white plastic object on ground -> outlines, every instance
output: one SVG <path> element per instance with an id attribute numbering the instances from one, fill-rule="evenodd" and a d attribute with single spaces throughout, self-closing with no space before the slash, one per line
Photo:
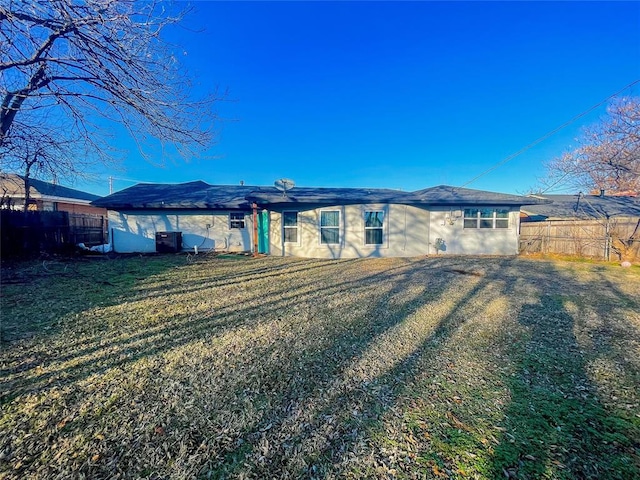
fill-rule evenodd
<path id="1" fill-rule="evenodd" d="M 112 248 L 110 243 L 106 244 L 94 246 L 89 249 L 92 251 L 102 253 L 108 253 L 112 251 Z"/>

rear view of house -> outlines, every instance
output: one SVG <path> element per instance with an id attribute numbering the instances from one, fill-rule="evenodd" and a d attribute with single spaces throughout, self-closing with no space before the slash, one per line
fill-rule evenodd
<path id="1" fill-rule="evenodd" d="M 517 255 L 520 206 L 548 202 L 534 198 L 446 186 L 440 186 L 412 192 L 384 189 L 342 188 L 294 188 L 285 192 L 273 187 L 213 185 L 199 181 L 180 184 L 139 184 L 95 201 L 93 205 L 108 208 L 113 248 L 119 252 L 154 252 L 158 250 L 157 237 L 170 232 L 180 232 L 179 250 L 257 252 L 271 255 L 322 258 L 394 257 L 443 254 L 504 255 Z"/>

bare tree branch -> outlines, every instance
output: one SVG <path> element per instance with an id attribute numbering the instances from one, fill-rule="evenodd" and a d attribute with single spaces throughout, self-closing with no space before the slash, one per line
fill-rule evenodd
<path id="1" fill-rule="evenodd" d="M 609 106 L 606 117 L 598 124 L 585 129 L 576 149 L 566 153 L 547 164 L 547 177 L 542 180 L 543 189 L 547 190 L 558 185 L 568 186 L 585 191 L 598 191 L 602 189 L 612 193 L 640 194 L 640 97 L 621 98 Z"/>
<path id="2" fill-rule="evenodd" d="M 172 4 L 161 0 L 31 0 L 27 1 L 11 1 L 0 5 L 0 38 L 11 39 L 0 51 L 0 154 L 3 164 L 15 162 L 20 148 L 25 148 L 24 156 L 33 155 L 34 138 L 43 138 L 39 147 L 55 151 L 54 136 L 48 137 L 47 111 L 56 111 L 56 129 L 67 129 L 70 135 L 60 139 L 65 142 L 71 138 L 86 148 L 95 149 L 87 156 L 104 159 L 105 141 L 110 122 L 116 122 L 126 129 L 142 150 L 146 147 L 146 139 L 153 138 L 188 158 L 211 145 L 212 139 L 211 127 L 216 118 L 213 108 L 218 100 L 214 92 L 205 98 L 194 100 L 188 79 L 183 73 L 170 45 L 163 38 L 163 32 L 183 19 L 184 11 L 172 13 Z M 52 153 L 50 158 L 59 160 L 59 155 Z"/>

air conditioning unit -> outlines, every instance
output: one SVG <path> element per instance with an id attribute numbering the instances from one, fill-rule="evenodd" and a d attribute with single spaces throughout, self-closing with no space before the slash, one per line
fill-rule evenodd
<path id="1" fill-rule="evenodd" d="M 161 253 L 176 253 L 181 251 L 182 245 L 182 232 L 156 232 L 156 252 Z"/>

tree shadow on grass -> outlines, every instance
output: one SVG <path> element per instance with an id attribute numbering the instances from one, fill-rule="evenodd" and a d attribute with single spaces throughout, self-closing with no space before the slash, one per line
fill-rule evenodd
<path id="1" fill-rule="evenodd" d="M 586 373 L 584 352 L 574 336 L 574 320 L 565 307 L 563 296 L 557 293 L 551 294 L 542 293 L 537 304 L 524 306 L 517 319 L 528 331 L 528 336 L 510 349 L 510 355 L 516 366 L 516 371 L 506 381 L 511 392 L 511 401 L 505 415 L 504 427 L 507 431 L 494 451 L 492 463 L 493 476 L 523 479 L 534 478 L 612 478 L 620 479 L 639 478 L 638 457 L 638 428 L 607 410 L 599 400 L 597 391 Z"/>
<path id="2" fill-rule="evenodd" d="M 97 257 L 83 257 L 49 261 L 28 261 L 15 263 L 3 268 L 1 280 L 3 292 L 2 305 L 2 318 L 0 322 L 0 348 L 7 351 L 15 341 L 57 334 L 62 326 L 60 317 L 79 314 L 95 306 L 105 306 L 119 303 L 135 292 L 137 285 L 152 277 L 163 274 L 181 264 L 184 260 L 175 256 L 153 256 L 148 257 L 139 256 L 123 258 Z M 30 316 L 20 315 L 24 309 L 34 313 Z M 82 301 L 74 300 L 82 293 Z"/>
<path id="3" fill-rule="evenodd" d="M 70 341 L 52 351 L 45 352 L 30 362 L 20 362 L 20 357 L 14 362 L 20 366 L 3 369 L 0 384 L 0 404 L 6 403 L 27 392 L 44 392 L 52 388 L 68 385 L 113 368 L 124 368 L 128 364 L 150 356 L 154 356 L 196 341 L 222 335 L 240 326 L 250 326 L 269 322 L 280 314 L 291 309 L 293 303 L 310 305 L 314 309 L 329 297 L 339 296 L 342 291 L 356 292 L 385 281 L 407 267 L 406 263 L 401 265 L 381 272 L 363 276 L 355 281 L 348 280 L 334 281 L 323 287 L 313 280 L 301 279 L 294 291 L 288 291 L 284 285 L 279 295 L 272 294 L 254 305 L 240 305 L 229 303 L 215 310 L 213 314 L 208 311 L 166 317 L 162 323 L 147 327 L 140 326 L 134 333 L 122 336 L 118 328 L 75 341 Z M 323 268 L 328 275 L 337 266 L 336 262 L 325 261 L 303 269 L 295 268 L 294 273 L 308 274 L 313 269 Z M 43 372 L 38 372 L 39 366 L 53 361 L 61 368 L 50 368 Z M 216 283 L 213 287 L 204 286 L 198 287 L 213 294 L 217 286 L 222 286 Z M 243 278 L 249 284 L 257 278 L 252 275 Z M 166 291 L 168 296 L 175 293 L 170 286 Z M 260 268 L 258 278 L 262 280 L 264 269 Z M 178 294 L 182 293 L 182 286 L 176 286 Z M 234 282 L 240 278 L 239 274 L 233 276 Z M 123 304 L 129 301 L 125 298 L 119 299 Z M 300 289 L 305 289 L 307 293 L 299 294 Z M 282 274 L 290 273 L 286 269 Z"/>
<path id="4" fill-rule="evenodd" d="M 286 291 L 287 285 L 282 286 L 284 298 L 272 293 L 256 306 L 234 304 L 216 313 L 194 318 L 178 316 L 168 325 L 138 333 L 134 338 L 105 342 L 110 349 L 100 352 L 95 345 L 75 359 L 68 350 L 70 364 L 59 371 L 29 376 L 19 375 L 9 383 L 11 394 L 5 398 L 6 403 L 27 392 L 43 398 L 53 387 L 60 402 L 72 407 L 86 387 L 80 383 L 91 375 L 97 375 L 92 384 L 103 382 L 99 376 L 107 371 L 126 370 L 128 365 L 145 358 L 161 359 L 162 354 L 199 342 L 209 342 L 235 329 L 242 331 L 270 326 L 276 329 L 282 315 L 303 315 L 298 322 L 303 342 L 290 344 L 294 351 L 284 351 L 279 338 L 287 339 L 286 332 L 278 332 L 271 342 L 253 338 L 251 344 L 243 346 L 246 356 L 235 359 L 230 365 L 236 371 L 221 371 L 215 388 L 229 403 L 215 404 L 222 409 L 243 408 L 232 404 L 231 399 L 243 398 L 250 404 L 262 404 L 257 415 L 246 421 L 239 431 L 233 432 L 234 425 L 222 426 L 230 440 L 218 438 L 219 430 L 211 431 L 211 418 L 200 426 L 197 419 L 188 419 L 189 428 L 179 422 L 170 426 L 181 436 L 187 429 L 192 437 L 207 440 L 212 456 L 208 467 L 209 471 L 232 473 L 258 446 L 264 432 L 274 435 L 289 418 L 294 405 L 313 407 L 311 429 L 303 426 L 299 440 L 313 433 L 322 421 L 324 397 L 315 402 L 323 388 L 339 385 L 345 368 L 364 354 L 375 340 L 399 323 L 427 301 L 433 301 L 443 294 L 446 285 L 430 290 L 431 279 L 442 261 L 402 262 L 394 268 L 363 274 L 355 280 L 329 277 L 302 295 Z M 85 416 L 82 422 L 72 422 L 52 434 L 54 439 L 93 434 L 87 427 L 92 418 Z M 252 456 L 256 472 L 275 476 L 278 467 L 273 463 L 262 463 Z M 87 474 L 109 476 L 109 465 L 84 465 L 81 470 Z M 149 407 L 163 404 L 166 400 L 163 391 L 149 391 Z M 132 445 L 129 450 L 116 452 L 116 457 L 135 463 L 129 454 L 138 447 Z M 119 420 L 124 422 L 130 409 L 126 404 L 119 406 Z M 353 306 L 349 298 L 372 299 Z M 35 454 L 48 448 L 45 444 L 33 446 Z M 308 287 L 313 280 L 303 276 L 298 280 Z M 208 413 L 213 419 L 225 417 L 215 410 Z M 441 327 L 436 335 L 445 335 L 448 327 Z M 337 404 L 338 415 L 342 415 L 345 405 Z M 286 445 L 282 443 L 283 451 L 275 451 L 275 456 L 285 453 Z M 372 298 L 371 288 L 381 287 Z M 260 369 L 265 359 L 269 360 L 265 369 Z M 185 385 L 184 396 L 193 387 Z M 169 466 L 157 467 L 167 473 Z M 330 324 L 324 324 L 321 319 L 331 319 Z M 180 369 L 171 374 L 179 378 Z M 358 392 L 349 388 L 349 396 Z M 195 456 L 199 444 L 193 444 Z M 16 473 L 25 472 L 25 464 Z M 298 307 L 294 314 L 290 310 Z"/>
<path id="5" fill-rule="evenodd" d="M 387 318 L 371 317 L 372 327 L 346 342 L 338 337 L 317 354 L 323 368 L 310 373 L 309 378 L 300 378 L 287 390 L 279 393 L 279 403 L 263 415 L 261 425 L 251 427 L 245 434 L 241 449 L 230 452 L 226 460 L 217 465 L 211 464 L 202 476 L 212 475 L 216 478 L 241 476 L 273 478 L 283 471 L 294 478 L 323 478 L 346 474 L 341 464 L 349 452 L 366 437 L 368 431 L 376 426 L 387 412 L 394 408 L 398 399 L 417 372 L 418 365 L 431 355 L 435 355 L 451 334 L 466 321 L 460 310 L 466 308 L 475 309 L 469 304 L 493 282 L 493 275 L 475 272 L 473 281 L 459 274 L 468 272 L 463 262 L 458 270 L 447 268 L 458 262 L 447 260 L 429 260 L 429 269 L 415 265 L 413 270 L 395 281 L 394 290 L 371 310 L 376 315 L 391 297 L 413 285 L 423 285 L 424 289 L 404 302 L 393 306 L 393 315 Z M 378 343 L 383 342 L 385 333 L 399 326 L 420 309 L 430 304 L 436 307 L 439 301 L 458 294 L 462 283 L 471 285 L 450 307 L 446 313 L 417 344 L 411 351 L 397 354 L 394 362 L 369 379 L 354 378 L 353 366 L 363 360 Z M 490 268 L 493 272 L 499 270 L 505 261 L 494 261 Z M 438 275 L 443 284 L 433 281 L 433 275 Z M 262 444 L 271 447 L 260 451 Z M 343 348 L 345 343 L 353 348 Z M 291 428 L 297 422 L 297 428 Z"/>
<path id="6" fill-rule="evenodd" d="M 105 268 L 97 270 L 88 268 L 86 262 L 59 263 L 57 276 L 31 269 L 36 273 L 23 280 L 28 283 L 33 296 L 34 284 L 45 300 L 41 302 L 31 297 L 26 300 L 6 300 L 12 302 L 47 303 L 52 295 L 58 297 L 54 308 L 56 318 L 77 318 L 91 327 L 91 320 L 84 319 L 84 313 L 94 308 L 121 305 L 140 300 L 148 302 L 156 298 L 209 291 L 218 287 L 246 283 L 257 277 L 261 279 L 275 277 L 284 273 L 303 275 L 311 273 L 316 269 L 338 268 L 353 260 L 335 261 L 307 261 L 294 259 L 283 264 L 260 261 L 258 266 L 251 258 L 251 264 L 228 266 L 214 258 L 197 266 L 182 264 L 183 259 L 175 256 L 163 257 L 146 257 L 110 260 L 101 260 Z M 59 362 L 89 354 L 105 347 L 105 340 L 119 333 L 106 331 L 103 325 L 97 325 L 95 335 L 82 334 L 80 339 L 68 338 L 63 349 L 49 350 L 40 353 L 29 361 L 23 361 L 17 366 L 0 369 L 0 375 L 7 375 L 13 372 L 29 370 L 52 360 Z M 48 336 L 57 334 L 64 325 L 65 320 L 33 318 L 26 323 L 23 318 L 15 319 L 5 310 L 2 324 L 4 343 L 7 351 L 16 340 L 26 337 L 39 341 Z M 143 284 L 153 277 L 162 278 L 162 273 L 177 268 L 188 268 L 205 272 L 196 279 L 149 288 Z M 151 327 L 127 338 L 123 345 L 131 344 L 157 333 L 166 333 L 167 328 Z M 90 291 L 85 297 L 88 301 L 80 302 L 63 300 L 77 296 L 77 292 L 85 290 L 89 287 L 100 289 L 99 294 Z M 236 307 L 217 312 L 213 317 L 218 318 L 223 314 L 236 311 Z M 206 273 L 210 267 L 223 270 L 222 274 Z M 43 310 L 42 316 L 51 313 Z M 18 305 L 11 305 L 16 310 Z M 15 294 L 9 297 L 20 297 Z"/>
<path id="7" fill-rule="evenodd" d="M 126 371 L 140 359 L 156 359 L 165 366 L 175 352 L 202 344 L 209 354 L 225 357 L 209 369 L 203 362 L 194 378 L 188 354 L 168 370 L 154 369 L 146 374 L 158 375 L 145 384 L 143 408 L 159 410 L 166 422 L 167 437 L 145 434 L 131 443 L 119 436 L 101 444 L 100 458 L 117 458 L 118 468 L 128 468 L 129 475 L 179 476 L 172 463 L 177 457 L 192 459 L 191 475 L 224 478 L 244 475 L 264 478 L 345 476 L 352 473 L 344 463 L 373 430 L 383 427 L 382 417 L 394 412 L 421 367 L 436 358 L 458 329 L 463 328 L 469 316 L 482 313 L 483 303 L 474 301 L 496 295 L 514 295 L 510 282 L 522 281 L 518 276 L 501 282 L 503 269 L 517 260 L 489 259 L 478 263 L 484 272 L 470 272 L 465 259 L 443 259 L 397 262 L 394 268 L 364 271 L 371 263 L 350 264 L 351 270 L 362 270 L 358 277 L 336 276 L 333 262 L 319 263 L 317 271 L 296 263 L 296 282 L 278 286 L 278 274 L 259 281 L 268 271 L 261 270 L 253 276 L 232 270 L 225 278 L 247 283 L 247 293 L 269 284 L 269 292 L 258 304 L 226 302 L 217 310 L 167 319 L 167 323 L 145 328 L 122 337 L 112 330 L 102 343 L 96 339 L 75 357 L 73 348 L 59 354 L 73 362 L 50 374 L 15 377 L 13 382 L 30 381 L 22 391 L 44 396 L 50 388 L 57 388 L 58 399 L 72 410 L 87 387 L 82 381 L 93 374 L 97 384 L 106 370 Z M 567 430 L 568 421 L 581 410 L 572 410 L 576 399 L 586 401 L 581 395 L 591 395 L 591 385 L 584 380 L 584 362 L 576 356 L 572 320 L 559 298 L 541 295 L 539 304 L 523 307 L 519 314 L 520 325 L 530 330 L 531 338 L 516 345 L 508 353 L 519 369 L 515 376 L 504 378 L 515 402 L 508 406 L 504 426 L 509 434 L 502 437 L 491 463 L 496 478 L 512 471 L 519 478 L 534 478 L 537 470 L 528 470 L 526 454 L 553 469 L 552 475 L 584 478 L 592 471 L 574 466 L 593 457 L 582 453 L 593 441 L 580 439 L 611 427 L 611 443 L 595 451 L 612 458 L 608 472 L 624 472 L 615 459 L 623 461 L 625 452 L 618 434 L 629 436 L 625 428 L 610 423 L 598 401 L 583 414 L 584 425 Z M 457 298 L 426 335 L 415 340 L 415 347 L 404 351 L 378 373 L 354 379 L 354 364 L 367 368 L 366 357 L 383 351 L 387 336 L 423 307 L 434 308 L 449 297 Z M 85 417 L 82 422 L 72 422 L 53 434 L 53 441 L 92 435 L 101 418 Z M 141 414 L 127 396 L 105 411 L 122 425 L 128 420 L 138 423 Z M 107 477 L 114 473 L 113 464 L 103 461 L 78 465 L 76 472 L 92 477 Z M 145 474 L 136 458 L 161 449 L 162 442 L 169 443 L 167 455 L 158 457 L 158 465 Z M 248 334 L 229 350 L 215 348 L 220 337 L 236 332 Z M 189 290 L 213 296 L 224 283 L 209 286 L 190 280 Z M 178 415 L 166 403 L 178 404 L 196 401 L 193 408 Z M 524 281 L 544 283 L 560 273 L 549 272 Z M 530 415 L 530 401 L 536 411 L 552 410 L 550 419 Z M 34 448 L 34 455 L 49 451 L 44 440 Z M 539 445 L 538 438 L 556 442 L 558 449 Z M 43 468 L 53 476 L 62 468 L 53 464 Z M 571 462 L 567 452 L 575 447 L 579 461 Z M 557 312 L 540 323 L 539 312 Z M 563 390 L 565 385 L 575 386 L 575 396 Z M 525 450 L 529 444 L 539 447 L 534 453 Z M 183 285 L 167 286 L 169 292 L 181 289 Z M 557 365 L 567 364 L 567 371 L 557 371 Z M 308 274 L 319 271 L 322 281 Z M 34 472 L 25 467 L 14 474 Z M 216 376 L 205 377 L 213 369 Z M 525 431 L 523 442 L 517 436 Z"/>

